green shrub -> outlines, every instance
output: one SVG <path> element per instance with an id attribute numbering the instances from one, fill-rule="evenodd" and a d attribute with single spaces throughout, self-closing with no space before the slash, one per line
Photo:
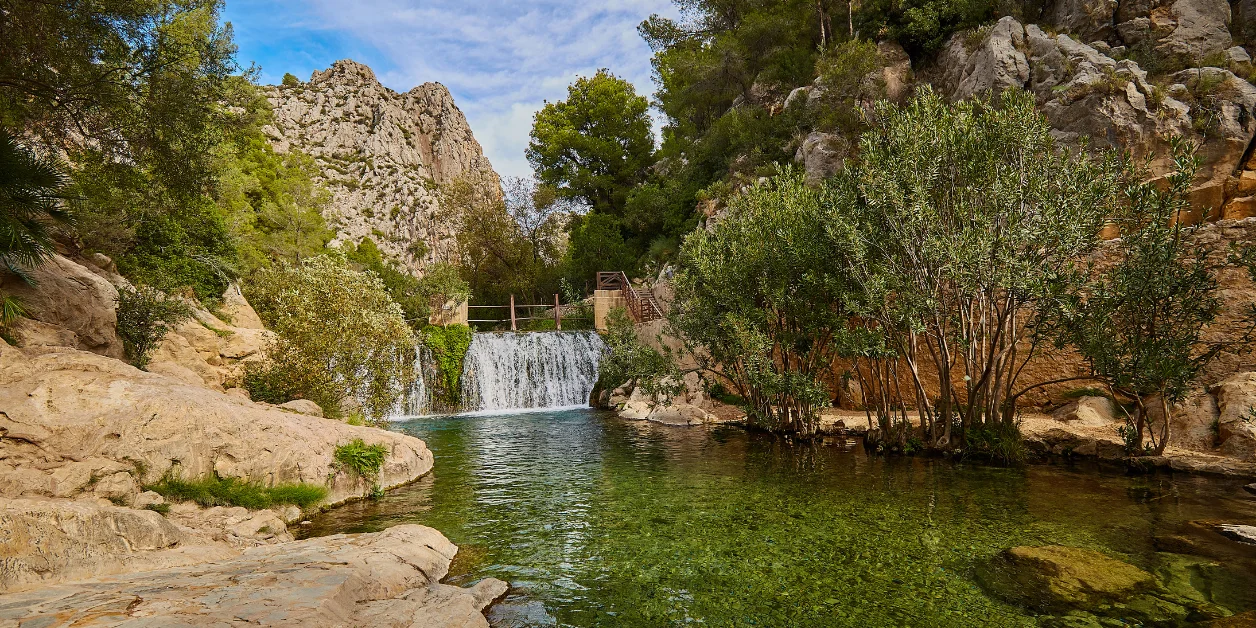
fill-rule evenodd
<path id="1" fill-rule="evenodd" d="M 285 73 L 282 78 L 282 85 L 288 87 L 295 87 L 300 85 L 300 80 L 294 75 L 290 73 Z"/>
<path id="2" fill-rule="evenodd" d="M 431 352 L 438 366 L 440 377 L 433 385 L 433 393 L 442 401 L 452 407 L 456 407 L 461 401 L 461 392 L 460 381 L 466 354 L 472 341 L 473 333 L 470 327 L 464 325 L 434 326 L 425 327 L 423 334 L 423 343 Z"/>
<path id="3" fill-rule="evenodd" d="M 338 465 L 373 484 L 377 481 L 378 477 L 389 451 L 388 447 L 382 444 L 374 444 L 368 445 L 361 439 L 355 439 L 349 443 L 336 447 L 334 457 Z"/>
<path id="4" fill-rule="evenodd" d="M 372 417 L 378 419 L 392 411 L 413 381 L 416 341 L 400 306 L 390 298 L 381 280 L 373 273 L 353 270 L 343 256 L 337 253 L 307 259 L 299 264 L 282 264 L 259 270 L 245 286 L 247 296 L 269 328 L 275 331 L 279 339 L 266 351 L 271 363 L 245 375 L 263 394 L 292 395 L 312 400 L 333 416 L 338 415 L 343 401 L 352 398 Z"/>
<path id="5" fill-rule="evenodd" d="M 118 290 L 116 330 L 123 342 L 128 357 L 134 366 L 145 369 L 153 352 L 170 330 L 192 316 L 191 308 L 186 304 L 161 292 L 155 288 L 141 285 L 137 289 L 126 285 Z"/>
<path id="6" fill-rule="evenodd" d="M 144 486 L 145 490 L 152 490 L 173 501 L 192 501 L 204 507 L 221 506 L 239 506 L 254 510 L 265 509 L 277 505 L 295 505 L 303 509 L 309 508 L 326 498 L 327 490 L 323 487 L 304 483 L 282 484 L 270 487 L 233 478 L 223 478 L 213 475 L 194 480 L 184 480 L 173 474 L 169 474 L 155 484 Z"/>
<path id="7" fill-rule="evenodd" d="M 1006 465 L 1016 465 L 1025 462 L 1028 452 L 1017 422 L 998 422 L 978 427 L 970 427 L 964 431 L 965 444 L 963 454 L 965 458 L 974 458 L 991 461 Z"/>

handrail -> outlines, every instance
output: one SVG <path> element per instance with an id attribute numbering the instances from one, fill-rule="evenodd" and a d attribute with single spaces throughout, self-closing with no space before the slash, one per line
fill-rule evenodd
<path id="1" fill-rule="evenodd" d="M 644 323 L 665 318 L 654 294 L 648 290 L 639 290 L 633 287 L 629 278 L 623 271 L 602 271 L 597 274 L 597 284 L 599 290 L 620 290 L 628 306 L 629 312 L 636 323 Z"/>

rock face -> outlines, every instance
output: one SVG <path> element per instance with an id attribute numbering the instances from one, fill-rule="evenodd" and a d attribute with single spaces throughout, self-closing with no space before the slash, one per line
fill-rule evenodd
<path id="1" fill-rule="evenodd" d="M 25 334 L 19 332 L 19 338 L 30 338 L 37 344 L 61 344 L 121 359 L 124 354 L 123 345 L 116 331 L 116 315 L 117 289 L 106 279 L 84 266 L 59 255 L 55 255 L 45 263 L 30 272 L 34 285 L 23 283 L 10 273 L 0 274 L 0 291 L 18 297 L 27 316 L 43 325 L 25 324 Z"/>
<path id="2" fill-rule="evenodd" d="M 210 564 L 172 568 L 97 579 L 0 596 L 0 623 L 7 625 L 63 625 L 86 626 L 141 625 L 233 625 L 237 623 L 267 626 L 410 626 L 427 628 L 488 626 L 481 610 L 506 591 L 505 583 L 488 578 L 469 590 L 440 584 L 458 548 L 437 531 L 422 526 L 402 525 L 374 534 L 332 536 L 248 550 L 239 556 Z"/>
<path id="3" fill-rule="evenodd" d="M 267 484 L 304 482 L 328 486 L 328 504 L 366 495 L 371 486 L 338 469 L 332 456 L 336 446 L 358 438 L 387 446 L 390 453 L 378 479 L 385 488 L 414 480 L 432 468 L 432 455 L 421 440 L 399 434 L 260 406 L 240 398 L 137 369 L 116 360 L 78 351 L 55 352 L 29 357 L 0 342 L 0 490 L 3 497 L 36 495 L 66 497 L 81 493 L 117 473 L 134 476 L 130 489 L 109 497 L 128 504 L 138 493 L 137 484 L 156 482 L 168 472 L 195 479 L 212 473 Z"/>
<path id="4" fill-rule="evenodd" d="M 438 83 L 425 83 L 402 95 L 382 86 L 367 66 L 348 60 L 335 62 L 330 69 L 314 73 L 309 82 L 295 86 L 271 86 L 265 92 L 274 110 L 274 123 L 264 129 L 278 153 L 297 149 L 314 157 L 322 174 L 317 179 L 331 190 L 333 198 L 325 214 L 341 240 L 357 241 L 371 236 L 384 252 L 416 271 L 428 263 L 451 258 L 454 252 L 453 223 L 442 209 L 437 188 L 464 179 L 482 195 L 500 197 L 500 182 L 448 90 Z"/>
<path id="5" fill-rule="evenodd" d="M 1243 163 L 1256 134 L 1256 87 L 1227 69 L 1210 67 L 1183 71 L 1167 77 L 1168 88 L 1158 87 L 1148 79 L 1148 73 L 1131 59 L 1118 60 L 1065 34 L 1052 35 L 1035 25 L 1023 26 L 1011 17 L 1003 17 L 974 44 L 974 33 L 960 33 L 952 37 L 941 53 L 935 84 L 952 99 L 968 98 L 985 91 L 1023 88 L 1032 91 L 1058 138 L 1069 144 L 1089 137 L 1092 148 L 1130 150 L 1136 159 L 1151 158 L 1151 175 L 1161 176 L 1171 168 L 1170 137 L 1181 136 L 1197 142 L 1202 165 L 1194 195 L 1195 205 L 1212 210 L 1214 220 L 1229 210 L 1234 219 L 1246 206 L 1237 185 L 1246 167 Z M 1165 46 L 1207 50 L 1202 56 L 1230 49 L 1229 34 L 1205 45 L 1203 32 L 1228 25 L 1228 5 L 1222 0 L 1182 0 L 1172 9 L 1186 15 L 1219 15 L 1223 6 L 1226 20 L 1183 20 Z M 1070 16 L 1081 15 L 1074 3 L 1064 2 Z M 1098 42 L 1099 47 L 1112 50 L 1106 43 Z M 1227 210 L 1228 201 L 1236 206 Z"/>

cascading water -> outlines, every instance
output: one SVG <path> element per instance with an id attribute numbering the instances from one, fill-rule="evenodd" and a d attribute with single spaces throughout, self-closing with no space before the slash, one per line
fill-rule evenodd
<path id="1" fill-rule="evenodd" d="M 597 333 L 589 331 L 576 332 L 480 333 L 474 336 L 466 357 L 462 378 L 462 397 L 465 410 L 492 411 L 537 408 L 551 408 L 586 405 L 598 378 L 598 365 L 606 346 Z"/>
<path id="2" fill-rule="evenodd" d="M 416 371 L 417 378 L 407 395 L 398 417 L 453 413 L 461 411 L 500 411 L 585 406 L 597 381 L 599 363 L 606 348 L 599 335 L 590 331 L 572 332 L 476 333 L 466 354 L 461 380 L 462 407 L 448 407 L 432 393 L 430 383 L 441 377 L 434 358 L 426 347 L 420 347 Z"/>

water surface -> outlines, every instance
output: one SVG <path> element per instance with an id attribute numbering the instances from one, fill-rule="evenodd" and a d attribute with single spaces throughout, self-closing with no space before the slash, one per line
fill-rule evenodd
<path id="1" fill-rule="evenodd" d="M 489 575 L 512 583 L 511 594 L 489 612 L 494 626 L 1033 626 L 1032 613 L 987 597 L 973 580 L 973 567 L 1011 545 L 1065 544 L 1099 550 L 1156 572 L 1186 574 L 1216 602 L 1235 612 L 1256 609 L 1256 576 L 1237 563 L 1165 553 L 1156 538 L 1179 533 L 1183 523 L 1199 519 L 1256 523 L 1256 504 L 1233 482 L 1194 476 L 1132 476 L 1096 467 L 1035 466 L 1007 469 L 934 460 L 869 457 L 853 442 L 801 445 L 736 429 L 671 428 L 587 410 L 419 419 L 396 424 L 397 429 L 424 439 L 437 457 L 433 474 L 378 501 L 352 504 L 319 516 L 305 535 L 374 531 L 402 523 L 419 523 L 439 529 L 461 548 L 448 582 L 466 585 Z"/>

